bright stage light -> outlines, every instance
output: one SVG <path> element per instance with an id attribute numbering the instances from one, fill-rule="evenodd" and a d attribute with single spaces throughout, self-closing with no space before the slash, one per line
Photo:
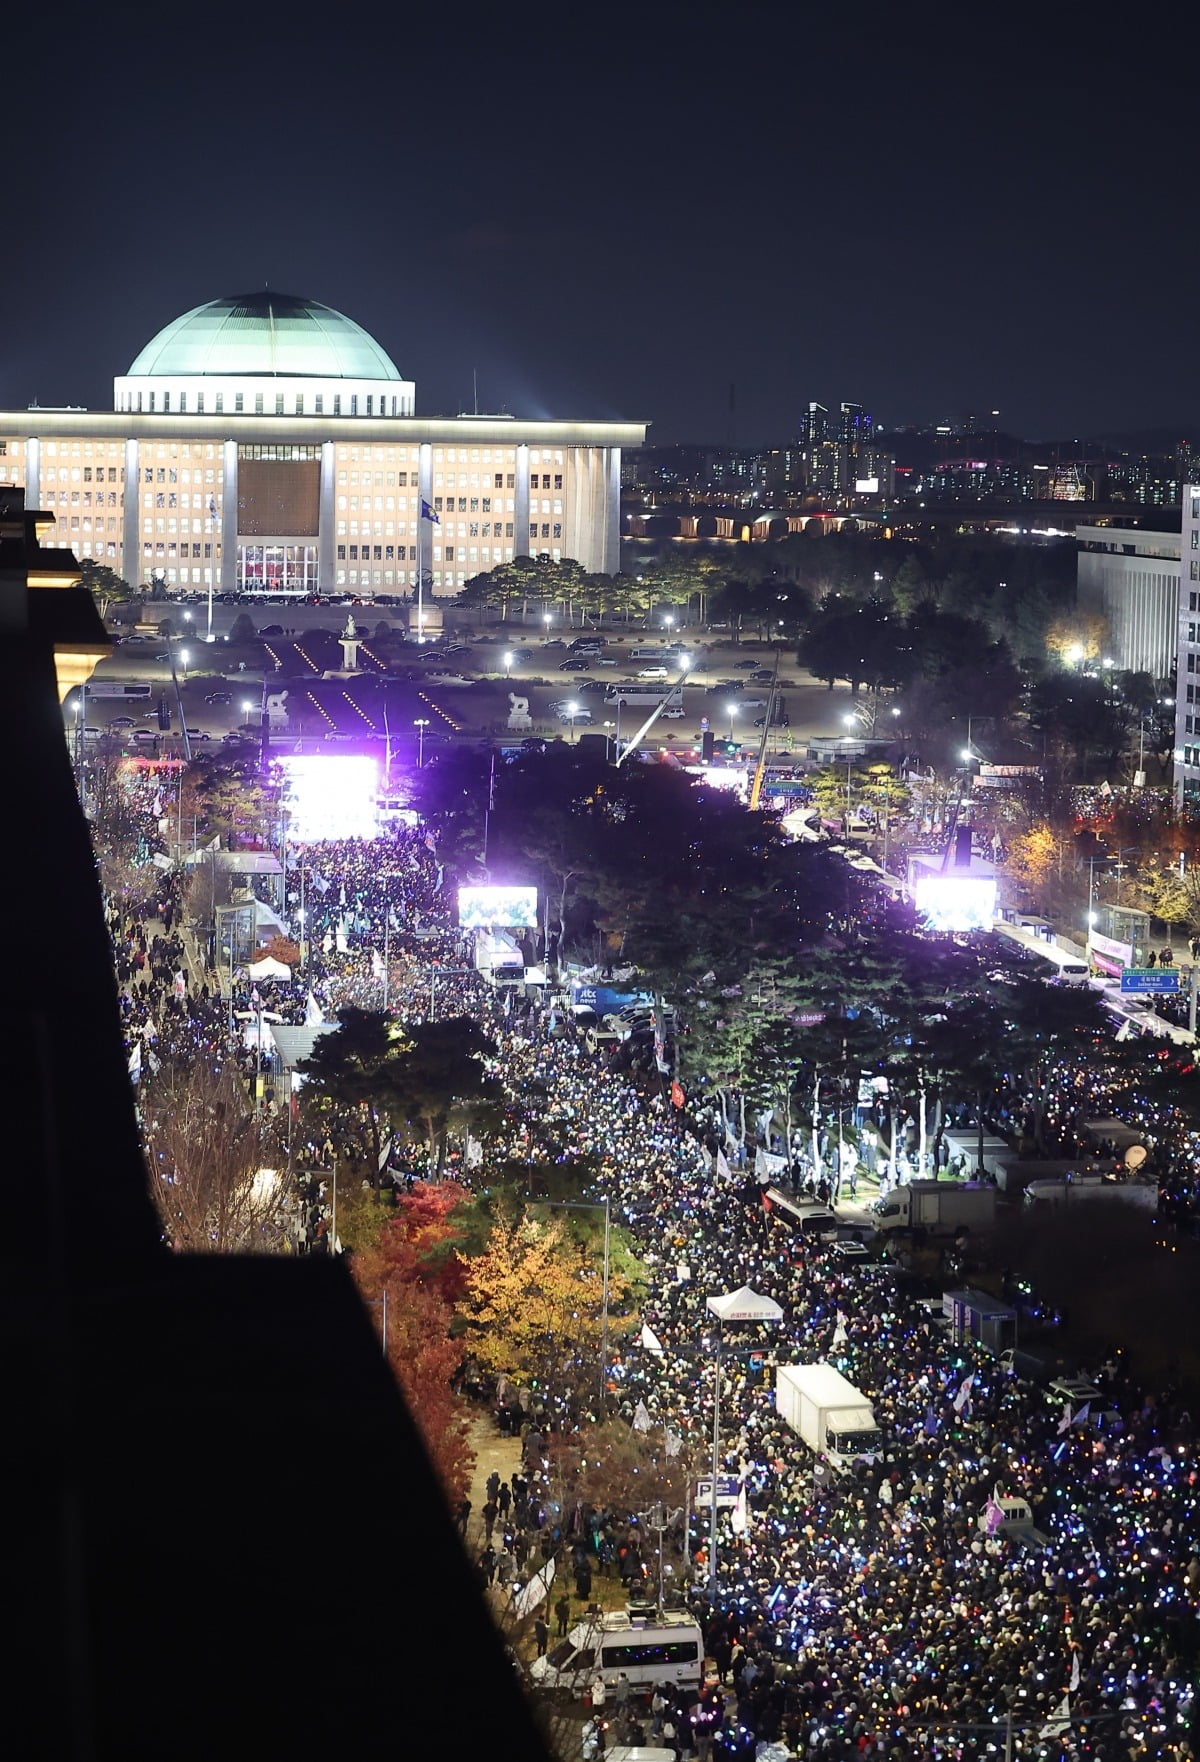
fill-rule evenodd
<path id="1" fill-rule="evenodd" d="M 378 828 L 376 799 L 379 791 L 379 763 L 374 757 L 343 755 L 289 755 L 277 761 L 287 778 L 289 805 L 289 837 L 302 843 L 349 838 L 375 838 Z"/>
<path id="2" fill-rule="evenodd" d="M 462 886 L 458 892 L 459 923 L 461 927 L 475 929 L 521 928 L 537 929 L 537 891 L 535 887 L 519 886 Z"/>
<path id="3" fill-rule="evenodd" d="M 916 879 L 914 891 L 916 907 L 930 929 L 945 932 L 964 932 L 977 929 L 991 929 L 995 915 L 996 883 L 995 878 L 979 876 L 927 875 Z"/>

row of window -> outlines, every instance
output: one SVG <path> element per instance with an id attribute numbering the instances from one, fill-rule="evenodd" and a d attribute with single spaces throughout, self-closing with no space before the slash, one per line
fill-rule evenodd
<path id="1" fill-rule="evenodd" d="M 159 540 L 154 542 L 153 549 L 150 541 L 143 542 L 142 551 L 145 558 L 153 556 L 161 558 L 164 554 L 172 558 L 179 556 L 185 558 L 189 555 L 189 544 L 172 541 Z M 193 558 L 211 558 L 212 546 L 208 543 L 191 543 L 190 553 Z"/>
<path id="2" fill-rule="evenodd" d="M 181 479 L 175 467 L 160 467 L 144 467 L 143 481 L 147 484 L 173 484 L 181 480 L 185 485 L 191 482 L 191 474 L 187 469 L 183 470 Z M 214 473 L 211 469 L 204 472 L 204 482 L 211 487 L 214 483 Z M 195 476 L 195 484 L 200 485 L 202 475 L 198 469 Z"/>
<path id="3" fill-rule="evenodd" d="M 1185 745 L 1182 749 L 1184 764 L 1191 767 L 1200 766 L 1200 748 Z"/>
<path id="4" fill-rule="evenodd" d="M 147 534 L 151 532 L 173 534 L 177 532 L 186 535 L 189 530 L 189 522 L 185 519 L 177 521 L 173 518 L 159 518 L 153 521 L 147 519 L 142 521 L 142 531 Z M 207 528 L 207 523 L 195 518 L 191 523 L 190 530 L 193 534 L 202 534 Z"/>
<path id="5" fill-rule="evenodd" d="M 433 505 L 436 512 L 483 513 L 488 514 L 492 513 L 493 496 L 472 496 L 444 497 L 436 494 L 433 499 Z M 507 511 L 512 512 L 514 508 L 513 498 L 507 498 Z"/>
<path id="6" fill-rule="evenodd" d="M 93 492 L 89 490 L 56 491 L 49 490 L 39 493 L 39 498 L 48 508 L 53 506 L 56 501 L 61 504 L 77 506 L 81 505 L 89 507 L 93 505 Z M 123 504 L 123 497 L 116 491 L 95 491 L 95 506 L 100 507 L 106 505 L 114 507 Z"/>
<path id="7" fill-rule="evenodd" d="M 373 546 L 375 560 L 405 560 L 407 548 L 407 559 L 415 561 L 417 557 L 417 546 L 389 545 L 384 546 L 378 545 Z M 356 544 L 349 544 L 349 560 L 358 560 L 360 547 Z M 340 543 L 337 547 L 337 560 L 344 561 L 347 557 L 347 546 Z M 371 546 L 364 544 L 361 548 L 363 560 L 370 560 Z"/>
<path id="8" fill-rule="evenodd" d="M 400 408 L 401 401 L 393 394 L 390 398 L 385 394 L 352 394 L 348 396 L 349 415 L 356 418 L 360 413 L 360 404 L 365 406 L 365 416 L 396 417 L 406 412 Z M 254 415 L 271 413 L 280 417 L 291 413 L 300 418 L 305 415 L 305 393 L 293 394 L 293 409 L 290 413 L 285 407 L 286 394 L 278 392 L 273 395 L 273 412 L 265 409 L 266 394 L 257 391 L 253 395 Z M 144 393 L 139 389 L 136 394 L 136 412 L 172 414 L 172 395 L 170 391 Z M 233 395 L 233 411 L 237 414 L 246 414 L 246 394 L 238 392 Z M 330 399 L 334 418 L 343 415 L 343 393 L 334 393 Z M 175 413 L 188 414 L 188 397 L 184 391 L 175 396 Z M 319 417 L 325 414 L 325 395 L 318 393 L 313 395 L 313 413 Z M 213 409 L 216 414 L 225 414 L 225 393 L 216 391 L 213 396 Z M 206 393 L 197 391 L 194 402 L 195 414 L 206 414 Z M 125 398 L 125 408 L 130 408 L 129 397 Z"/>

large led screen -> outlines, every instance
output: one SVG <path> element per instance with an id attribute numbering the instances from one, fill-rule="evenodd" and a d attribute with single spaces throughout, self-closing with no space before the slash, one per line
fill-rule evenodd
<path id="1" fill-rule="evenodd" d="M 963 932 L 980 929 L 991 929 L 995 915 L 996 883 L 994 877 L 929 875 L 917 879 L 915 886 L 915 906 L 930 929 L 945 932 Z"/>
<path id="2" fill-rule="evenodd" d="M 472 929 L 522 928 L 537 929 L 537 892 L 536 887 L 487 885 L 460 887 L 458 897 L 460 927 Z"/>
<path id="3" fill-rule="evenodd" d="M 288 837 L 294 842 L 307 843 L 354 838 L 374 839 L 378 831 L 377 798 L 379 786 L 379 762 L 374 758 L 347 754 L 289 755 L 276 761 L 287 776 Z"/>

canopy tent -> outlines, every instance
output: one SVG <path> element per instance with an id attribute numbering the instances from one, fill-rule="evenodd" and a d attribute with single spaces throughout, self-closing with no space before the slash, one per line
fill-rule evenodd
<path id="1" fill-rule="evenodd" d="M 283 1070 L 294 1070 L 297 1065 L 311 1057 L 317 1040 L 338 1027 L 339 1023 L 335 1021 L 309 1025 L 270 1025 L 270 1038 Z"/>
<path id="2" fill-rule="evenodd" d="M 251 980 L 269 979 L 291 980 L 291 968 L 269 955 L 251 964 L 247 970 Z"/>
<path id="3" fill-rule="evenodd" d="M 736 1291 L 707 1299 L 706 1308 L 723 1322 L 780 1322 L 784 1319 L 781 1306 L 773 1300 L 754 1291 L 747 1285 Z"/>

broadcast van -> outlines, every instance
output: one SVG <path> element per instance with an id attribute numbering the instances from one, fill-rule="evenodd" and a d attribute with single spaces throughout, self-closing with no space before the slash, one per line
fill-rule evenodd
<path id="1" fill-rule="evenodd" d="M 693 1616 L 681 1611 L 636 1616 L 626 1612 L 605 1612 L 581 1623 L 545 1655 L 534 1660 L 529 1669 L 535 1687 L 581 1695 L 599 1673 L 610 1686 L 623 1672 L 632 1690 L 651 1690 L 658 1685 L 701 1689 L 703 1680 L 704 1646 L 701 1631 Z"/>

